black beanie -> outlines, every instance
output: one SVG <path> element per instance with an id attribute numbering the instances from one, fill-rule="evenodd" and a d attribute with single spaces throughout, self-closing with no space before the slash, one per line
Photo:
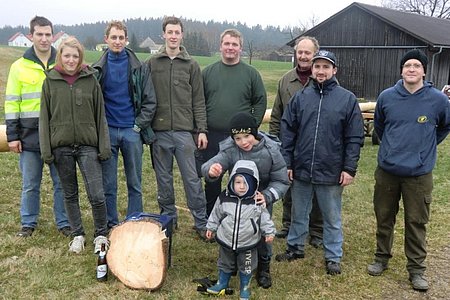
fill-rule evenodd
<path id="1" fill-rule="evenodd" d="M 257 137 L 258 131 L 258 127 L 255 119 L 250 113 L 240 112 L 231 117 L 230 124 L 229 123 L 231 137 L 232 137 L 236 134 L 244 133 L 248 134 L 252 134 L 256 139 Z"/>
<path id="2" fill-rule="evenodd" d="M 411 59 L 416 59 L 420 61 L 423 67 L 425 74 L 427 70 L 428 57 L 420 50 L 418 49 L 412 49 L 414 50 L 410 50 L 407 52 L 406 53 L 401 60 L 401 64 L 400 67 L 402 71 L 404 65 L 406 62 L 407 61 Z"/>

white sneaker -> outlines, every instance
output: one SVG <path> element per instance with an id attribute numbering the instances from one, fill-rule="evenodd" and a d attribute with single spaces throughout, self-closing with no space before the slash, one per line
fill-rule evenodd
<path id="1" fill-rule="evenodd" d="M 109 243 L 108 239 L 104 236 L 102 236 L 100 235 L 95 238 L 93 242 L 95 246 L 94 247 L 94 253 L 97 254 L 101 251 L 101 245 L 104 244 L 105 244 L 105 251 L 107 251 L 109 247 Z"/>
<path id="2" fill-rule="evenodd" d="M 80 236 L 75 236 L 71 242 L 69 244 L 69 251 L 72 252 L 76 253 L 78 254 L 84 250 L 85 244 L 85 239 L 83 235 L 78 235 Z"/>

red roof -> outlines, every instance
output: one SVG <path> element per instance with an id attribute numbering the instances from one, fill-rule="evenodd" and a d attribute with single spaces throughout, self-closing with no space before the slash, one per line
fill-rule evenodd
<path id="1" fill-rule="evenodd" d="M 16 33 L 10 38 L 9 38 L 8 42 L 10 42 L 14 40 L 18 37 L 24 34 L 20 33 L 22 32 L 18 32 Z M 31 36 L 27 36 L 29 35 L 25 36 L 27 38 L 31 41 L 31 37 L 30 39 Z"/>
<path id="2" fill-rule="evenodd" d="M 61 31 L 54 35 L 53 36 L 52 42 L 54 42 L 58 40 L 60 38 L 65 34 L 63 31 Z M 17 38 L 19 36 L 24 34 L 20 33 L 22 32 L 18 32 L 12 36 L 12 37 L 7 41 L 10 42 Z M 26 34 L 28 35 L 23 35 L 27 38 L 31 41 L 32 35 L 30 34 Z"/>
<path id="3" fill-rule="evenodd" d="M 52 42 L 54 42 L 58 40 L 60 38 L 65 34 L 63 31 L 58 32 L 57 34 L 53 35 L 53 39 Z"/>

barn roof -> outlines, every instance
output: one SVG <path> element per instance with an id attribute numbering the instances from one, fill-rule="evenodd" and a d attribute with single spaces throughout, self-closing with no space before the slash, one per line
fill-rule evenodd
<path id="1" fill-rule="evenodd" d="M 439 46 L 450 47 L 450 20 L 448 19 L 436 18 L 412 13 L 402 12 L 397 10 L 354 2 L 345 8 L 306 32 L 301 35 L 309 35 L 314 31 L 319 30 L 321 26 L 330 22 L 344 14 L 351 9 L 356 7 L 391 25 L 432 46 Z M 287 44 L 292 46 L 296 43 L 294 39 Z"/>

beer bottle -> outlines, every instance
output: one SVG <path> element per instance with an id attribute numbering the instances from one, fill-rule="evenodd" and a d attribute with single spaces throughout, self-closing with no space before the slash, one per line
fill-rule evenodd
<path id="1" fill-rule="evenodd" d="M 102 282 L 107 280 L 108 270 L 106 255 L 105 245 L 103 242 L 101 246 L 101 250 L 99 253 L 97 263 L 97 281 L 98 281 Z"/>

